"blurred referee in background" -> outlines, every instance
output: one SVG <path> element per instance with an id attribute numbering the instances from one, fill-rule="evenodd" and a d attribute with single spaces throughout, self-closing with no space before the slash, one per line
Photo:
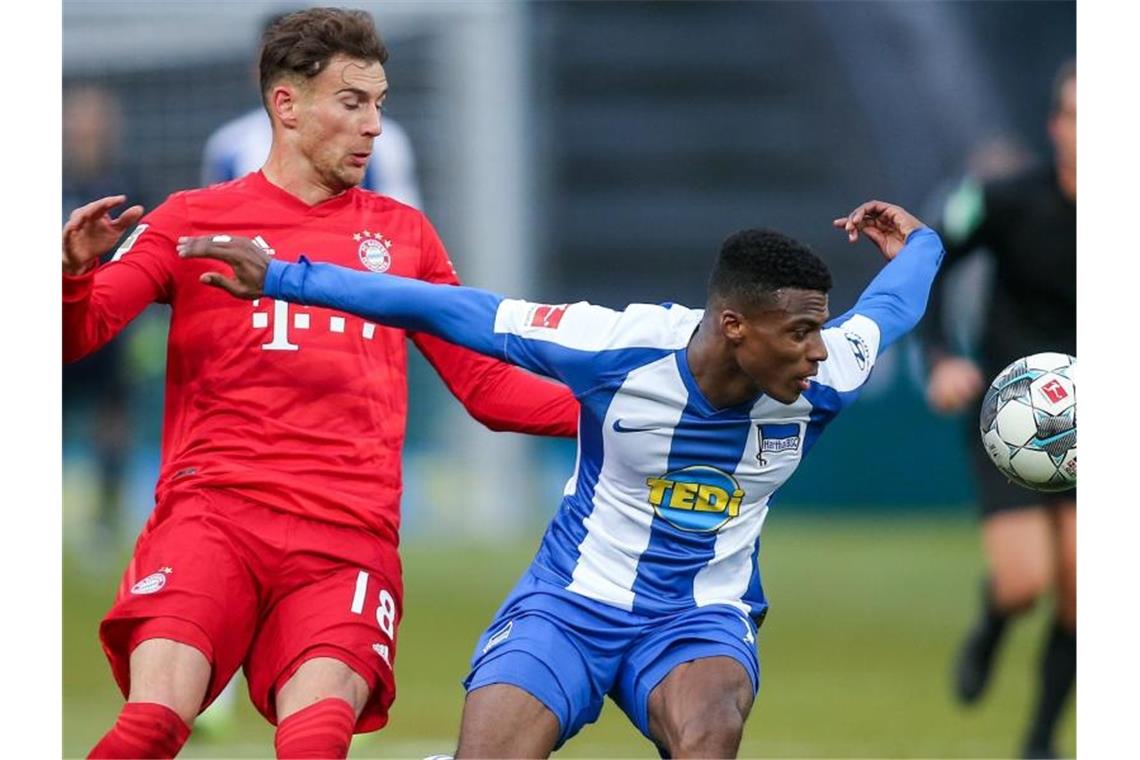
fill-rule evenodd
<path id="1" fill-rule="evenodd" d="M 1030 610 L 1042 596 L 1055 592 L 1055 610 L 1041 653 L 1037 699 L 1022 749 L 1024 757 L 1055 758 L 1054 737 L 1057 721 L 1076 679 L 1076 491 L 1048 494 L 1028 490 L 1009 483 L 986 457 L 978 437 L 977 423 L 981 396 L 986 384 L 1014 359 L 1046 350 L 1076 355 L 1076 65 L 1068 61 L 1055 76 L 1048 130 L 1055 154 L 1050 165 L 984 184 L 969 179 L 947 200 L 940 226 L 947 253 L 945 271 L 979 247 L 989 250 L 994 262 L 993 286 L 985 305 L 989 308 L 976 359 L 952 353 L 940 306 L 941 290 L 937 284 L 925 326 L 930 373 L 927 394 L 931 407 L 945 415 L 968 409 L 967 440 L 982 512 L 983 543 L 988 569 L 979 617 L 961 646 L 954 667 L 955 694 L 963 704 L 975 704 L 984 693 L 1009 620 Z"/>

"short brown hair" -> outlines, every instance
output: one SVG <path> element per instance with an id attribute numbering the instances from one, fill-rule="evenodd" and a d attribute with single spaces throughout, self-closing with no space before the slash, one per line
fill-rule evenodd
<path id="1" fill-rule="evenodd" d="M 261 90 L 264 101 L 270 88 L 283 74 L 311 79 L 319 74 L 331 58 L 340 53 L 361 61 L 376 61 L 383 65 L 388 60 L 388 51 L 376 32 L 372 17 L 365 11 L 323 7 L 298 11 L 285 15 L 269 25 L 263 34 L 259 65 Z"/>

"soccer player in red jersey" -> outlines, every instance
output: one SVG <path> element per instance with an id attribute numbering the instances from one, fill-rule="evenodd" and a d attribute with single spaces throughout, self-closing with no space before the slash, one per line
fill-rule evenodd
<path id="1" fill-rule="evenodd" d="M 199 284 L 227 271 L 224 264 L 178 258 L 179 237 L 228 233 L 251 237 L 280 260 L 314 259 L 439 283 L 458 284 L 445 249 L 425 216 L 410 207 L 358 188 L 381 124 L 380 108 L 388 89 L 383 66 L 388 56 L 366 12 L 314 8 L 285 17 L 266 33 L 261 54 L 261 87 L 274 129 L 272 150 L 262 170 L 225 184 L 176 193 L 145 217 L 136 205 L 113 219 L 109 212 L 125 198 L 107 197 L 76 210 L 63 229 L 63 358 L 70 362 L 98 349 L 152 301 L 171 304 L 162 458 L 154 511 L 143 530 L 112 607 L 99 629 L 103 648 L 127 701 L 114 726 L 92 750 L 91 757 L 171 757 L 179 751 L 194 719 L 242 666 L 257 710 L 276 726 L 277 757 L 345 757 L 352 734 L 382 728 L 396 692 L 392 673 L 403 591 L 398 546 L 401 453 L 406 417 L 406 337 L 410 337 L 473 416 L 492 428 L 571 437 L 577 430 L 577 404 L 566 389 L 426 335 L 410 334 L 329 309 L 300 307 L 264 298 L 251 305 Z M 138 221 L 110 264 L 98 267 L 96 260 Z"/>

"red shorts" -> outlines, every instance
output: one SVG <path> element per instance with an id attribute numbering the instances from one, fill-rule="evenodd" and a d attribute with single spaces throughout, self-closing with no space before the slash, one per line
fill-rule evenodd
<path id="1" fill-rule="evenodd" d="M 321 523 L 273 510 L 220 489 L 199 488 L 170 494 L 159 504 L 140 537 L 113 605 L 101 625 L 99 638 L 124 697 L 129 693 L 129 656 L 137 644 L 149 638 L 169 638 L 198 648 L 212 664 L 213 672 L 203 708 L 210 705 L 239 667 L 244 667 L 253 704 L 271 723 L 276 724 L 275 694 L 305 660 L 330 656 L 345 663 L 368 683 L 371 695 L 355 727 L 358 733 L 383 728 L 395 695 L 393 668 L 396 649 L 396 628 L 402 612 L 401 568 L 396 548 L 362 529 Z"/>

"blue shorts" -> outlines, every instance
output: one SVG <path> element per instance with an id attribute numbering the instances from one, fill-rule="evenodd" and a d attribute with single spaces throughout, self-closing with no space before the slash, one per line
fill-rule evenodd
<path id="1" fill-rule="evenodd" d="M 750 676 L 754 694 L 759 686 L 759 664 L 755 643 L 756 625 L 743 611 L 726 604 L 710 605 L 652 617 L 630 612 L 582 596 L 538 578 L 528 571 L 515 587 L 476 646 L 464 685 L 468 692 L 492 684 L 511 684 L 528 692 L 554 713 L 561 727 L 556 749 L 599 715 L 607 693 L 645 736 L 650 739 L 648 705 L 650 693 L 677 665 L 706 657 L 727 656 L 739 662 Z"/>

